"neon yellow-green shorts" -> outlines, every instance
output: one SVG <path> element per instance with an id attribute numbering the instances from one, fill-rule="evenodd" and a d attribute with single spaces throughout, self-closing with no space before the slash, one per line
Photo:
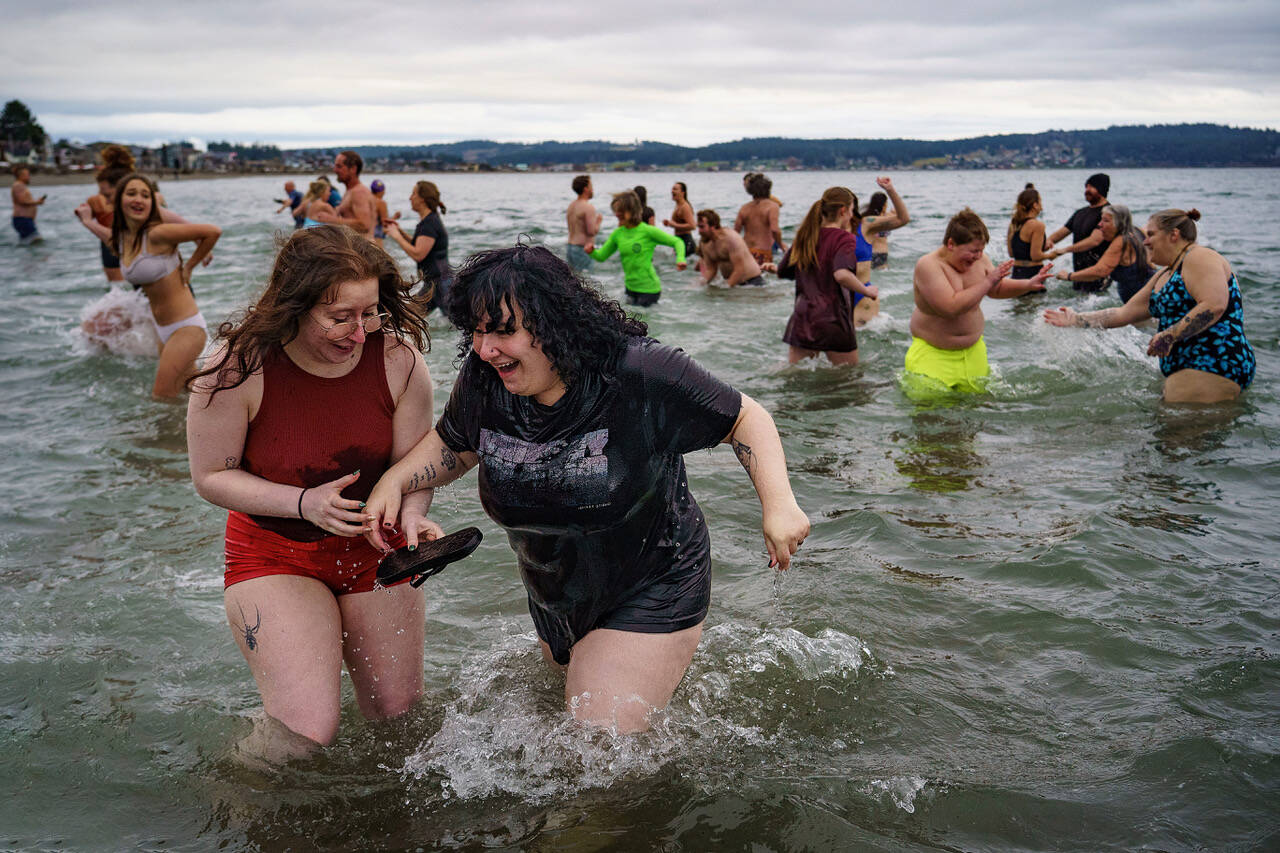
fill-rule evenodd
<path id="1" fill-rule="evenodd" d="M 905 368 L 908 373 L 919 374 L 941 383 L 951 390 L 974 393 L 983 393 L 986 389 L 985 379 L 990 373 L 985 342 L 983 336 L 967 348 L 956 350 L 948 350 L 935 347 L 924 340 L 913 336 L 912 341 L 905 358 Z"/>

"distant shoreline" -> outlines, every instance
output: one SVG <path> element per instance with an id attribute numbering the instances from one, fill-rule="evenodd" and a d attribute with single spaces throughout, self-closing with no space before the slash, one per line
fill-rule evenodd
<path id="1" fill-rule="evenodd" d="M 275 177 L 284 180 L 293 180 L 301 186 L 311 180 L 319 173 L 291 171 L 236 172 L 199 171 L 182 173 L 177 177 L 170 171 L 157 175 L 144 171 L 147 175 L 156 177 L 159 182 L 190 180 L 216 180 L 261 177 Z M 929 171 L 982 173 L 1008 171 L 1038 172 L 1051 171 L 1088 171 L 1096 167 L 1077 166 L 1063 167 L 1034 166 L 1011 168 L 963 169 L 934 169 L 901 166 L 897 167 L 837 169 L 792 169 L 769 172 L 772 176 L 794 172 L 925 172 Z M 95 184 L 93 169 L 79 172 L 57 173 L 33 173 L 31 179 L 31 187 Z M 495 169 L 491 171 L 476 172 L 456 170 L 393 172 L 368 171 L 383 177 L 399 174 L 417 175 L 422 174 L 466 175 L 477 174 L 500 175 L 572 174 L 564 171 Z M 1181 169 L 1267 169 L 1276 167 L 1261 165 L 1220 165 L 1216 166 L 1124 166 L 1108 167 L 1113 170 Z M 639 170 L 586 170 L 592 175 L 625 174 L 700 173 L 700 170 L 663 169 L 654 170 L 643 169 Z M 13 175 L 5 173 L 0 175 L 0 188 L 9 188 L 13 183 Z"/>

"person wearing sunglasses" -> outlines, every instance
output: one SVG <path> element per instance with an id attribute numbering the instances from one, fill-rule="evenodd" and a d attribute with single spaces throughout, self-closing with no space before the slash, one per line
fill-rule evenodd
<path id="1" fill-rule="evenodd" d="M 190 470 L 198 494 L 229 512 L 226 524 L 224 598 L 229 627 L 257 682 L 267 718 L 245 747 L 256 757 L 279 760 L 306 753 L 335 739 L 340 714 L 341 670 L 345 660 L 360 711 L 370 719 L 390 718 L 408 710 L 422 693 L 424 612 L 423 592 L 406 584 L 376 590 L 376 572 L 383 555 L 362 537 L 370 521 L 361 508 L 379 477 L 425 435 L 432 419 L 432 384 L 420 351 L 430 343 L 426 320 L 389 255 L 361 235 L 344 226 L 326 225 L 296 231 L 281 247 L 263 296 L 238 320 L 222 324 L 208 366 L 192 379 L 187 421 Z M 397 547 L 441 536 L 440 527 L 426 518 L 431 492 L 416 493 L 393 538 Z"/>

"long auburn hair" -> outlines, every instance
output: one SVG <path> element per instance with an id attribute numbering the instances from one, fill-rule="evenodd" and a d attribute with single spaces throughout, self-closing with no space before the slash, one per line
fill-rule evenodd
<path id="1" fill-rule="evenodd" d="M 823 194 L 821 198 L 813 203 L 796 232 L 795 238 L 790 251 L 791 261 L 797 268 L 806 269 L 817 266 L 817 249 L 819 235 L 823 222 L 835 219 L 841 207 L 848 207 L 853 211 L 857 211 L 857 199 L 852 191 L 844 187 L 829 187 Z"/>
<path id="2" fill-rule="evenodd" d="M 135 180 L 142 181 L 151 192 L 151 209 L 146 221 L 134 238 L 132 248 L 135 253 L 140 250 L 143 236 L 151 226 L 163 223 L 159 211 L 158 189 L 151 179 L 137 172 L 133 172 L 120 179 L 116 184 L 113 202 L 113 217 L 111 235 L 112 248 L 117 256 L 123 256 L 123 238 L 128 229 L 123 212 L 123 197 L 129 183 Z"/>
<path id="3" fill-rule="evenodd" d="M 341 283 L 377 279 L 380 311 L 391 315 L 381 330 L 402 342 L 409 340 L 419 351 L 429 349 L 430 339 L 424 308 L 412 296 L 393 259 L 382 249 L 346 226 L 328 224 L 294 231 L 282 239 L 267 285 L 259 299 L 239 316 L 221 324 L 215 340 L 222 343 L 220 360 L 195 374 L 186 384 L 192 390 L 199 379 L 215 377 L 210 398 L 218 391 L 238 387 L 261 368 L 272 347 L 287 345 L 298 336 L 303 319 L 317 304 L 334 301 Z"/>

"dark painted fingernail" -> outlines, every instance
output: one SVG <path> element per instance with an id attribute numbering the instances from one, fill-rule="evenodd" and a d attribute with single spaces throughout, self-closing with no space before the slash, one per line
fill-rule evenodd
<path id="1" fill-rule="evenodd" d="M 408 548 L 409 551 L 416 551 L 416 545 L 409 545 Z"/>
<path id="2" fill-rule="evenodd" d="M 366 507 L 366 502 L 361 501 L 360 503 L 359 501 L 359 508 L 363 509 L 364 508 Z"/>

